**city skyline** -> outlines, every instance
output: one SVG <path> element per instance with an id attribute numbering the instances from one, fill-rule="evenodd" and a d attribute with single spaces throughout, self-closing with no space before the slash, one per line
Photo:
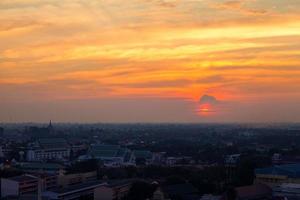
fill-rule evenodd
<path id="1" fill-rule="evenodd" d="M 132 0 L 128 1 L 112 0 L 1 0 L 0 8 L 0 122 L 47 122 L 51 119 L 57 122 L 191 122 L 195 123 L 208 122 L 300 122 L 300 46 L 297 42 L 300 38 L 300 4 L 292 0 L 279 1 L 269 0 L 262 1 L 256 0 Z"/>

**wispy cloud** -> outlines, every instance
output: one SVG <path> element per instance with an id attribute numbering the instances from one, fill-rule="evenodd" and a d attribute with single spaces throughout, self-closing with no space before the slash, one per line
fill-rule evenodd
<path id="1" fill-rule="evenodd" d="M 212 1 L 211 6 L 214 8 L 222 10 L 236 11 L 242 13 L 240 14 L 249 15 L 265 15 L 269 13 L 270 12 L 265 9 L 259 8 L 251 8 L 246 5 L 246 3 L 252 2 L 256 2 L 252 0 L 229 0 L 231 1 L 226 1 L 219 3 L 213 3 Z"/>
<path id="2" fill-rule="evenodd" d="M 148 0 L 134 0 L 130 1 L 116 0 L 74 0 L 0 0 L 0 72 L 1 101 L 5 98 L 8 102 L 21 99 L 28 102 L 61 99 L 122 98 L 134 98 L 145 97 L 189 99 L 196 104 L 202 94 L 209 94 L 219 99 L 227 99 L 240 102 L 256 98 L 267 99 L 275 96 L 280 100 L 280 94 L 285 94 L 290 98 L 299 99 L 300 71 L 300 46 L 297 42 L 300 37 L 300 5 L 291 1 L 219 0 Z"/>

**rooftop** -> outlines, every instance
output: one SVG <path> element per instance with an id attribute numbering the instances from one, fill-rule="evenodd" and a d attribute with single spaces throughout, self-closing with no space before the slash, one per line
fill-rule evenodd
<path id="1" fill-rule="evenodd" d="M 136 180 L 133 179 L 126 179 L 122 180 L 111 180 L 107 181 L 107 185 L 110 187 L 118 187 L 127 186 L 131 184 Z"/>
<path id="2" fill-rule="evenodd" d="M 29 175 L 20 175 L 22 176 L 17 176 L 9 178 L 7 179 L 12 180 L 18 182 L 22 182 L 33 181 L 37 181 L 38 179 L 39 178 Z"/>
<path id="3" fill-rule="evenodd" d="M 272 167 L 264 168 L 259 168 L 255 170 L 255 173 L 258 174 L 278 175 L 289 176 L 287 177 L 296 178 L 300 178 L 300 163 L 296 164 L 292 164 L 282 165 L 276 165 Z"/>
<path id="4" fill-rule="evenodd" d="M 42 138 L 44 139 L 39 139 L 39 145 L 43 148 L 61 148 L 68 147 L 68 145 L 67 141 L 63 138 Z"/>
<path id="5" fill-rule="evenodd" d="M 272 195 L 272 189 L 269 187 L 265 185 L 261 184 L 253 184 L 255 185 L 248 186 L 238 187 L 235 189 L 237 193 L 237 196 L 242 199 L 255 199 L 260 197 L 264 197 L 267 196 Z"/>
<path id="6" fill-rule="evenodd" d="M 96 157 L 102 158 L 109 157 L 124 157 L 128 151 L 126 148 L 123 148 L 118 145 L 95 145 L 91 147 L 91 154 Z"/>
<path id="7" fill-rule="evenodd" d="M 89 189 L 93 189 L 99 186 L 103 186 L 107 184 L 106 183 L 102 181 L 91 181 L 93 182 L 89 182 L 73 185 L 66 188 L 56 188 L 49 190 L 49 191 L 60 194 L 64 194 L 72 192 L 80 191 Z"/>
<path id="8" fill-rule="evenodd" d="M 135 157 L 138 158 L 151 159 L 152 157 L 152 153 L 150 151 L 144 150 L 135 150 L 134 153 Z"/>
<path id="9" fill-rule="evenodd" d="M 118 145 L 92 145 L 92 149 L 103 150 L 115 150 L 120 148 L 120 146 Z"/>
<path id="10" fill-rule="evenodd" d="M 37 200 L 39 199 L 37 195 L 33 195 L 31 194 L 27 195 L 23 194 L 22 196 L 8 196 L 1 199 L 4 200 Z M 48 200 L 48 198 L 44 197 L 40 198 L 43 200 Z"/>
<path id="11" fill-rule="evenodd" d="M 20 166 L 20 168 L 25 169 L 47 169 L 51 170 L 52 169 L 56 169 L 56 170 L 64 168 L 64 166 L 60 164 L 56 163 L 37 163 L 31 162 L 29 163 L 22 163 Z"/>

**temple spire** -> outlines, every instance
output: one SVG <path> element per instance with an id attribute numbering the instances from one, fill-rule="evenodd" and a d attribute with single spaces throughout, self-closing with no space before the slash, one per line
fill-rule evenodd
<path id="1" fill-rule="evenodd" d="M 49 124 L 47 128 L 48 128 L 49 132 L 53 132 L 52 120 L 50 120 Z"/>

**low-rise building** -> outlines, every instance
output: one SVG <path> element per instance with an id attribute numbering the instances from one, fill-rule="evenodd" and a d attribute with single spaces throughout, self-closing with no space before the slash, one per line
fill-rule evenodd
<path id="1" fill-rule="evenodd" d="M 153 161 L 153 156 L 152 152 L 145 150 L 136 150 L 132 151 L 132 152 L 130 160 L 130 163 L 133 163 L 138 165 L 139 164 L 151 164 Z"/>
<path id="2" fill-rule="evenodd" d="M 300 164 L 288 164 L 286 165 L 276 165 L 271 167 L 265 168 L 260 168 L 255 170 L 256 179 L 254 180 L 257 182 L 263 183 L 267 184 L 271 186 L 275 186 L 279 185 L 283 183 L 300 183 Z"/>
<path id="3" fill-rule="evenodd" d="M 9 157 L 9 154 L 10 156 L 13 151 L 12 146 L 11 148 L 10 143 L 7 144 L 3 146 L 2 147 L 2 151 L 1 149 L 3 156 L 4 157 L 6 158 Z"/>
<path id="4" fill-rule="evenodd" d="M 300 184 L 289 183 L 286 183 L 282 184 L 273 188 L 273 195 L 276 197 L 280 197 L 290 199 L 300 199 Z"/>
<path id="5" fill-rule="evenodd" d="M 165 196 L 161 188 L 159 186 L 154 192 L 152 197 L 151 200 L 171 200 L 166 198 L 165 197 Z"/>
<path id="6" fill-rule="evenodd" d="M 300 156 L 294 156 L 282 155 L 278 153 L 274 153 L 272 157 L 272 164 L 276 165 L 291 164 L 295 164 L 300 163 Z"/>
<path id="7" fill-rule="evenodd" d="M 167 199 L 200 199 L 201 197 L 198 190 L 192 184 L 188 183 L 184 183 L 180 184 L 170 185 L 162 187 L 162 190 L 164 194 L 164 198 Z"/>
<path id="8" fill-rule="evenodd" d="M 36 146 L 29 149 L 26 156 L 27 161 L 39 161 L 58 160 L 64 160 L 69 159 L 70 155 L 71 148 L 65 139 L 61 138 L 45 138 L 47 139 L 42 139 L 38 140 Z"/>
<path id="9" fill-rule="evenodd" d="M 209 194 L 205 194 L 201 197 L 202 198 L 198 200 L 221 200 L 221 196 Z"/>
<path id="10" fill-rule="evenodd" d="M 37 177 L 30 175 L 20 175 L 22 176 L 18 176 L 9 178 L 1 178 L 1 197 L 14 196 L 20 196 L 28 194 L 33 194 L 38 192 L 38 188 L 39 180 Z"/>
<path id="11" fill-rule="evenodd" d="M 43 196 L 49 199 L 50 200 L 83 200 L 81 199 L 88 200 L 96 200 L 96 199 L 94 194 L 96 189 L 103 186 L 107 183 L 100 181 L 92 181 L 94 182 L 90 182 L 79 184 L 73 185 L 65 188 L 59 187 L 43 192 Z"/>
<path id="12" fill-rule="evenodd" d="M 132 185 L 133 180 L 116 180 L 114 181 L 108 181 L 107 184 L 102 186 L 95 189 L 95 194 L 94 199 L 97 200 L 120 200 L 125 196 L 127 195 Z"/>
<path id="13" fill-rule="evenodd" d="M 41 191 L 43 191 L 51 189 L 57 187 L 58 181 L 58 176 L 56 174 L 50 173 L 46 173 L 42 172 L 44 173 L 31 173 L 29 174 L 35 177 L 39 178 L 41 186 Z"/>
<path id="14" fill-rule="evenodd" d="M 25 163 L 20 163 L 18 167 L 19 168 L 23 171 L 27 173 L 37 173 L 35 172 L 42 173 L 46 173 L 55 174 L 57 175 L 62 174 L 65 172 L 65 168 L 63 165 L 56 163 L 50 163 L 32 162 L 27 162 Z"/>
<path id="15" fill-rule="evenodd" d="M 153 159 L 152 164 L 159 165 L 164 165 L 166 162 L 166 152 L 154 152 L 153 155 Z"/>
<path id="16" fill-rule="evenodd" d="M 167 164 L 165 165 L 171 166 L 186 165 L 191 163 L 192 161 L 193 163 L 192 157 L 188 156 L 182 156 L 178 157 L 167 157 L 165 163 Z"/>
<path id="17" fill-rule="evenodd" d="M 254 185 L 239 187 L 235 188 L 236 195 L 236 199 L 239 200 L 265 200 L 272 199 L 272 189 L 266 185 L 262 184 L 254 184 Z"/>
<path id="18" fill-rule="evenodd" d="M 122 148 L 121 146 L 117 145 L 92 145 L 89 151 L 89 154 L 95 159 L 102 160 L 106 166 L 119 166 L 129 162 L 130 160 L 131 151 L 130 150 L 126 148 Z"/>
<path id="19" fill-rule="evenodd" d="M 226 166 L 235 166 L 239 163 L 241 155 L 242 154 L 230 154 L 232 155 L 227 155 L 225 158 L 225 162 Z"/>
<path id="20" fill-rule="evenodd" d="M 95 171 L 90 171 L 92 172 L 78 173 L 66 174 L 62 174 L 58 176 L 58 184 L 59 186 L 65 188 L 74 185 L 87 182 L 94 181 L 97 179 L 97 172 Z"/>

